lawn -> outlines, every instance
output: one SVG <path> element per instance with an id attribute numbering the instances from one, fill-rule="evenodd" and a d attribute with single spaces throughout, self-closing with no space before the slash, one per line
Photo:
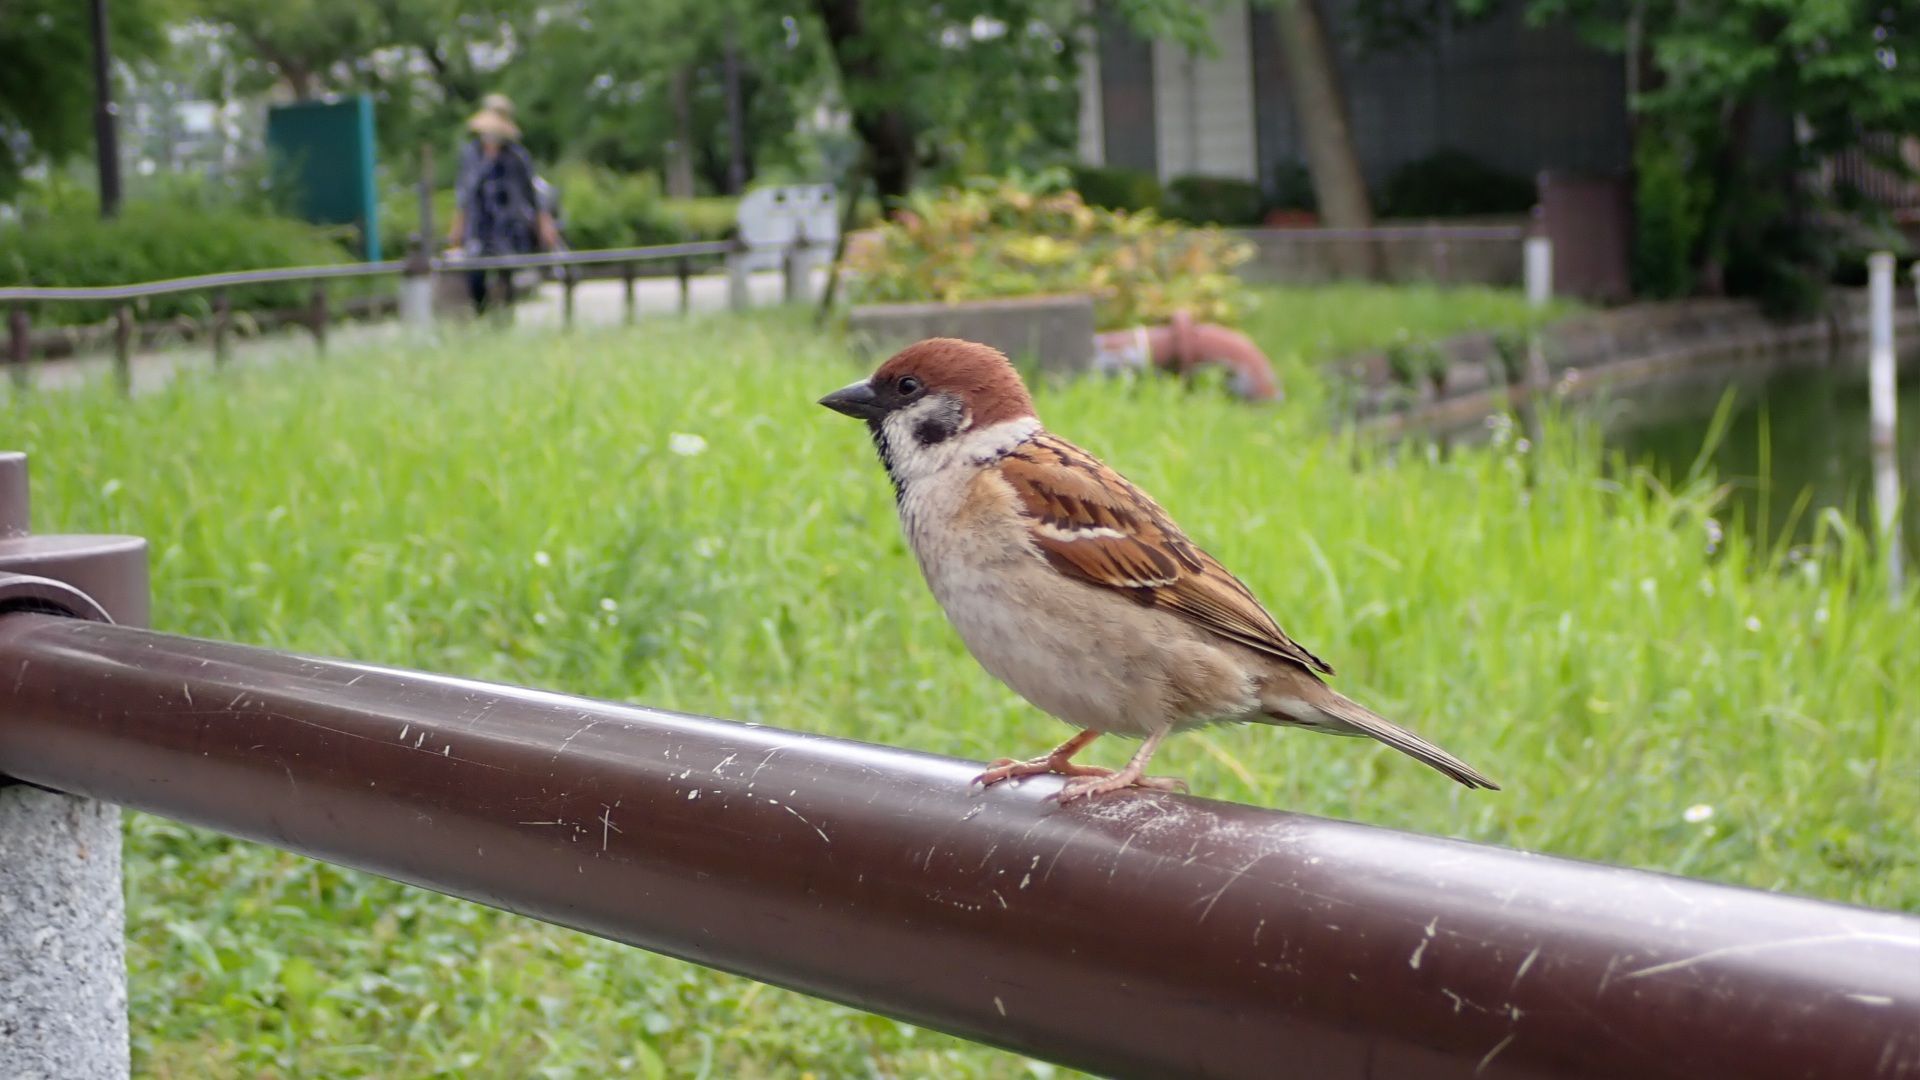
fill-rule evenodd
<path id="1" fill-rule="evenodd" d="M 572 335 L 463 338 L 416 352 L 338 350 L 324 361 L 195 376 L 128 404 L 104 388 L 11 401 L 5 442 L 34 454 L 36 522 L 43 530 L 130 531 L 152 540 L 156 622 L 160 629 L 542 686 L 980 759 L 1049 746 L 1061 730 L 976 668 L 921 585 L 895 525 L 891 494 L 860 428 L 811 404 L 855 373 L 837 342 L 791 311 Z M 1737 531 L 1718 532 L 1711 476 L 1668 491 L 1602 453 L 1592 432 L 1556 422 L 1541 446 L 1499 432 L 1487 447 L 1448 453 L 1368 448 L 1331 432 L 1304 399 L 1268 409 L 1236 404 L 1210 386 L 1155 379 L 1040 388 L 1042 415 L 1146 487 L 1272 607 L 1292 634 L 1342 669 L 1339 687 L 1434 736 L 1507 787 L 1471 794 L 1385 749 L 1278 729 L 1220 729 L 1173 739 L 1155 765 L 1211 796 L 1909 911 L 1920 911 L 1920 622 L 1911 599 L 1891 605 L 1864 542 L 1835 516 L 1809 553 L 1755 552 Z M 136 1072 L 152 1077 L 1048 1076 L 1060 1069 L 365 876 L 131 814 L 127 866 Z M 1249 324 L 1295 382 L 1314 378 L 1308 359 L 1422 322 L 1422 316 L 1329 293 L 1268 298 Z M 1470 303 L 1507 324 L 1525 317 L 1513 298 L 1442 295 L 1423 307 L 1453 330 Z M 1126 746 L 1097 747 L 1091 759 L 1115 764 Z"/>

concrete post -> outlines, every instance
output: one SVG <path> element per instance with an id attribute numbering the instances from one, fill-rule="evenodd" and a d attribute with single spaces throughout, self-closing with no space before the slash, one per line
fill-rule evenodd
<path id="1" fill-rule="evenodd" d="M 726 255 L 726 270 L 728 278 L 728 301 L 730 310 L 739 311 L 746 310 L 750 305 L 750 285 L 747 258 L 748 250 L 744 244 L 736 242 L 735 247 Z"/>
<path id="2" fill-rule="evenodd" d="M 1868 256 L 1870 344 L 1869 369 L 1870 408 L 1870 433 L 1874 480 L 1874 499 L 1879 539 L 1886 559 L 1889 589 L 1897 601 L 1903 585 L 1903 545 L 1900 517 L 1900 488 L 1896 439 L 1896 354 L 1893 329 L 1896 259 L 1890 252 L 1878 252 Z"/>
<path id="3" fill-rule="evenodd" d="M 130 1072 L 121 869 L 121 814 L 116 806 L 47 791 L 0 776 L 0 1077 L 25 1080 L 124 1080 Z M 127 537 L 28 536 L 27 468 L 24 454 L 0 452 L 0 618 L 23 606 L 144 627 L 148 619 L 145 541 Z"/>
<path id="4" fill-rule="evenodd" d="M 813 254 L 815 247 L 809 244 L 802 233 L 787 250 L 782 260 L 784 280 L 784 298 L 787 303 L 804 304 L 813 302 L 812 273 L 816 260 Z"/>
<path id="5" fill-rule="evenodd" d="M 1526 237 L 1524 248 L 1525 290 L 1529 305 L 1537 308 L 1546 306 L 1552 299 L 1552 268 L 1553 256 L 1551 239 L 1542 234 Z"/>

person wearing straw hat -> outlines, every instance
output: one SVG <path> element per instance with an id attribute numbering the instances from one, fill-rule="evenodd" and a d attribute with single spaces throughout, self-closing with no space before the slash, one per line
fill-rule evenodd
<path id="1" fill-rule="evenodd" d="M 491 256 L 530 253 L 542 247 L 557 247 L 557 229 L 536 190 L 535 171 L 530 155 L 518 141 L 520 132 L 511 115 L 512 103 L 502 95 L 490 94 L 466 125 L 474 137 L 462 151 L 449 243 L 468 256 Z M 469 291 L 477 310 L 484 311 L 490 301 L 487 272 L 474 270 L 468 274 Z M 493 277 L 510 303 L 512 273 L 500 270 Z"/>

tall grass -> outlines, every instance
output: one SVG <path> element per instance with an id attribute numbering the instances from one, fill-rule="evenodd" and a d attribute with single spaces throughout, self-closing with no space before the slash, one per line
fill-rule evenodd
<path id="1" fill-rule="evenodd" d="M 554 337 L 465 338 L 417 352 L 340 352 L 323 362 L 191 377 L 128 404 L 106 388 L 12 401 L 4 441 L 32 452 L 39 528 L 140 533 L 152 540 L 156 622 L 160 629 L 492 678 L 979 758 L 1046 748 L 1061 730 L 978 670 L 944 622 L 901 542 L 888 489 L 860 428 L 811 404 L 853 372 L 840 347 L 791 313 Z M 1270 728 L 1219 729 L 1173 739 L 1156 764 L 1207 795 L 1899 909 L 1920 910 L 1920 621 L 1911 601 L 1891 611 L 1867 544 L 1836 514 L 1804 558 L 1708 528 L 1719 496 L 1706 470 L 1675 491 L 1605 454 L 1592 431 L 1555 423 L 1541 446 L 1500 431 L 1489 447 L 1453 453 L 1369 448 L 1330 434 L 1305 405 L 1253 409 L 1167 379 L 1040 387 L 1045 419 L 1153 491 L 1200 542 L 1243 576 L 1296 637 L 1340 667 L 1339 687 L 1441 741 L 1507 786 L 1471 794 L 1383 748 Z M 130 957 L 138 1071 L 149 1076 L 1047 1076 L 1046 1066 L 454 901 L 134 814 L 129 823 Z M 1094 759 L 1114 763 L 1128 748 L 1095 746 Z M 1263 335 L 1284 360 L 1304 350 Z"/>

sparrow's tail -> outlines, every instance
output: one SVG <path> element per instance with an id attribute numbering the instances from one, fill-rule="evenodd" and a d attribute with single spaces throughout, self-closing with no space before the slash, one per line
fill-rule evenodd
<path id="1" fill-rule="evenodd" d="M 1326 719 L 1320 729 L 1336 733 L 1371 737 L 1429 766 L 1469 788 L 1499 789 L 1499 785 L 1450 753 L 1416 734 L 1381 717 L 1355 702 L 1322 685 L 1309 706 Z"/>

